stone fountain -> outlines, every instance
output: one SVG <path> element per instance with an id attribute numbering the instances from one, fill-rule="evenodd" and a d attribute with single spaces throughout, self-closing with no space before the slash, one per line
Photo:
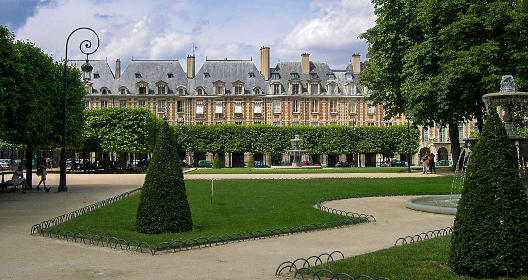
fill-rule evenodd
<path id="1" fill-rule="evenodd" d="M 292 168 L 300 168 L 301 164 L 302 156 L 309 153 L 305 150 L 301 150 L 300 146 L 303 140 L 299 138 L 299 135 L 295 135 L 294 139 L 291 139 L 292 150 L 287 150 L 286 152 L 289 156 L 293 156 L 293 159 L 291 165 Z"/>
<path id="2" fill-rule="evenodd" d="M 509 138 L 515 148 L 515 156 L 517 159 L 519 170 L 519 174 L 525 187 L 528 191 L 528 179 L 524 160 L 528 155 L 528 137 L 519 136 L 517 130 L 515 119 L 522 120 L 528 115 L 528 92 L 517 92 L 514 78 L 510 75 L 502 76 L 500 92 L 485 94 L 482 98 L 486 106 L 487 111 L 496 110 L 503 113 L 502 118 Z M 456 214 L 456 211 L 459 195 L 447 195 L 443 196 L 433 196 L 417 197 L 406 202 L 406 207 L 416 210 L 444 214 Z M 478 140 L 478 138 L 469 138 L 464 140 L 465 144 L 466 155 L 470 154 L 471 149 Z M 463 170 L 466 160 L 460 158 L 458 162 L 462 162 L 461 169 L 461 183 L 459 183 L 459 187 L 463 186 L 464 175 Z M 453 181 L 453 189 L 455 184 L 457 174 L 455 173 L 455 177 Z M 460 169 L 457 167 L 455 172 Z"/>

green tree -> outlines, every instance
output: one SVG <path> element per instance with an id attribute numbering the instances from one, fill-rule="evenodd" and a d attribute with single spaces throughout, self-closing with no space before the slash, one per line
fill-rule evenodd
<path id="1" fill-rule="evenodd" d="M 20 74 L 21 68 L 18 50 L 16 48 L 14 42 L 14 36 L 8 29 L 3 26 L 0 26 L 0 139 L 4 139 L 9 136 L 5 134 L 7 133 L 6 125 L 9 120 L 6 115 L 6 111 L 10 106 L 12 111 L 17 104 L 11 102 L 16 96 L 17 88 L 16 77 Z"/>
<path id="2" fill-rule="evenodd" d="M 463 188 L 453 229 L 449 262 L 450 266 L 458 273 L 481 277 L 515 276 L 524 274 L 528 274 L 528 240 L 525 235 L 528 230 L 528 203 L 527 194 L 519 176 L 514 155 L 514 150 L 506 134 L 504 126 L 496 112 L 492 112 L 488 117 L 479 139 L 472 152 Z"/>
<path id="3" fill-rule="evenodd" d="M 255 168 L 255 162 L 253 154 L 251 153 L 249 157 L 248 163 L 247 167 L 250 168 Z"/>
<path id="4" fill-rule="evenodd" d="M 189 205 L 187 200 L 184 180 L 180 161 L 178 156 L 177 143 L 173 131 L 165 121 L 159 133 L 154 153 L 151 161 L 148 167 L 137 211 L 136 230 L 142 233 L 156 234 L 164 232 L 183 232 L 192 230 L 192 219 Z"/>
<path id="5" fill-rule="evenodd" d="M 218 152 L 216 152 L 214 156 L 213 161 L 212 168 L 215 169 L 219 169 L 221 168 L 220 157 Z"/>

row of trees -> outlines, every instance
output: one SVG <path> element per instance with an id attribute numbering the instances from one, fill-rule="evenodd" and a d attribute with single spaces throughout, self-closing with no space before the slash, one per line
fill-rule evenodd
<path id="1" fill-rule="evenodd" d="M 403 113 L 417 125 L 431 126 L 435 124 L 449 127 L 452 153 L 455 161 L 460 153 L 458 139 L 458 123 L 476 119 L 480 131 L 485 113 L 481 95 L 499 90 L 501 76 L 508 74 L 514 75 L 518 89 L 528 89 L 528 34 L 524 31 L 528 25 L 528 0 L 497 0 L 485 1 L 461 0 L 372 0 L 377 18 L 376 26 L 360 35 L 368 41 L 369 47 L 366 69 L 360 75 L 361 82 L 369 87 L 372 92 L 371 99 L 375 104 L 383 104 L 389 118 Z"/>
<path id="2" fill-rule="evenodd" d="M 37 149 L 61 147 L 62 111 L 56 108 L 62 108 L 63 86 L 63 66 L 59 63 L 54 63 L 51 57 L 46 54 L 32 43 L 23 41 L 14 41 L 14 35 L 6 28 L 0 25 L 0 141 L 26 148 L 27 162 L 31 163 L 33 151 Z M 70 147 L 79 146 L 82 142 L 83 113 L 84 109 L 83 98 L 85 93 L 78 69 L 70 68 L 66 79 L 68 84 L 67 101 L 67 118 L 66 122 L 67 132 L 67 142 Z M 27 163 L 27 180 L 31 183 L 32 171 L 32 165 Z"/>

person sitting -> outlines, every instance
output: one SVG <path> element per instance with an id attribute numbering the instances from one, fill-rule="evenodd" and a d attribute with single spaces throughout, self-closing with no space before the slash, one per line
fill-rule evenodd
<path id="1" fill-rule="evenodd" d="M 13 175 L 12 180 L 15 184 L 15 186 L 22 185 L 22 193 L 25 193 L 25 189 L 29 189 L 29 187 L 24 177 L 23 172 L 24 167 L 21 163 L 15 171 Z"/>

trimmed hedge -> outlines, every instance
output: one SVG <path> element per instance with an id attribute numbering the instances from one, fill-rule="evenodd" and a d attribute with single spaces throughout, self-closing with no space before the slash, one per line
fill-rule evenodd
<path id="1" fill-rule="evenodd" d="M 167 123 L 164 123 L 159 134 L 152 159 L 148 167 L 138 207 L 136 222 L 136 230 L 141 233 L 156 234 L 164 232 L 183 232 L 192 230 L 192 218 L 186 194 L 185 184 L 183 178 L 183 174 L 177 150 L 177 144 L 172 130 Z"/>
<path id="2" fill-rule="evenodd" d="M 519 177 L 513 146 L 507 136 L 504 126 L 496 112 L 492 112 L 488 117 L 478 142 L 473 150 L 469 164 L 453 229 L 453 236 L 451 242 L 449 264 L 457 273 L 479 277 L 515 276 L 528 274 L 528 239 L 526 235 L 528 231 L 528 201 L 526 191 Z"/>
<path id="3" fill-rule="evenodd" d="M 229 124 L 207 126 L 199 125 L 182 125 L 175 128 L 180 143 L 184 151 L 193 152 L 250 152 L 254 154 L 283 154 L 286 150 L 291 149 L 291 140 L 297 133 L 303 140 L 303 148 L 313 154 L 346 154 L 367 153 L 390 154 L 413 154 L 417 152 L 419 145 L 419 131 L 414 128 L 408 129 L 407 125 L 402 125 L 386 127 L 359 127 L 337 126 L 325 126 L 319 127 L 297 126 L 284 127 L 265 125 L 249 125 L 245 126 Z"/>
<path id="4" fill-rule="evenodd" d="M 248 166 L 249 168 L 253 168 L 255 167 L 255 163 L 253 154 L 250 154 L 248 162 Z"/>
<path id="5" fill-rule="evenodd" d="M 215 169 L 220 169 L 222 167 L 220 161 L 220 157 L 218 152 L 216 152 L 214 156 L 213 161 L 212 168 Z"/>

